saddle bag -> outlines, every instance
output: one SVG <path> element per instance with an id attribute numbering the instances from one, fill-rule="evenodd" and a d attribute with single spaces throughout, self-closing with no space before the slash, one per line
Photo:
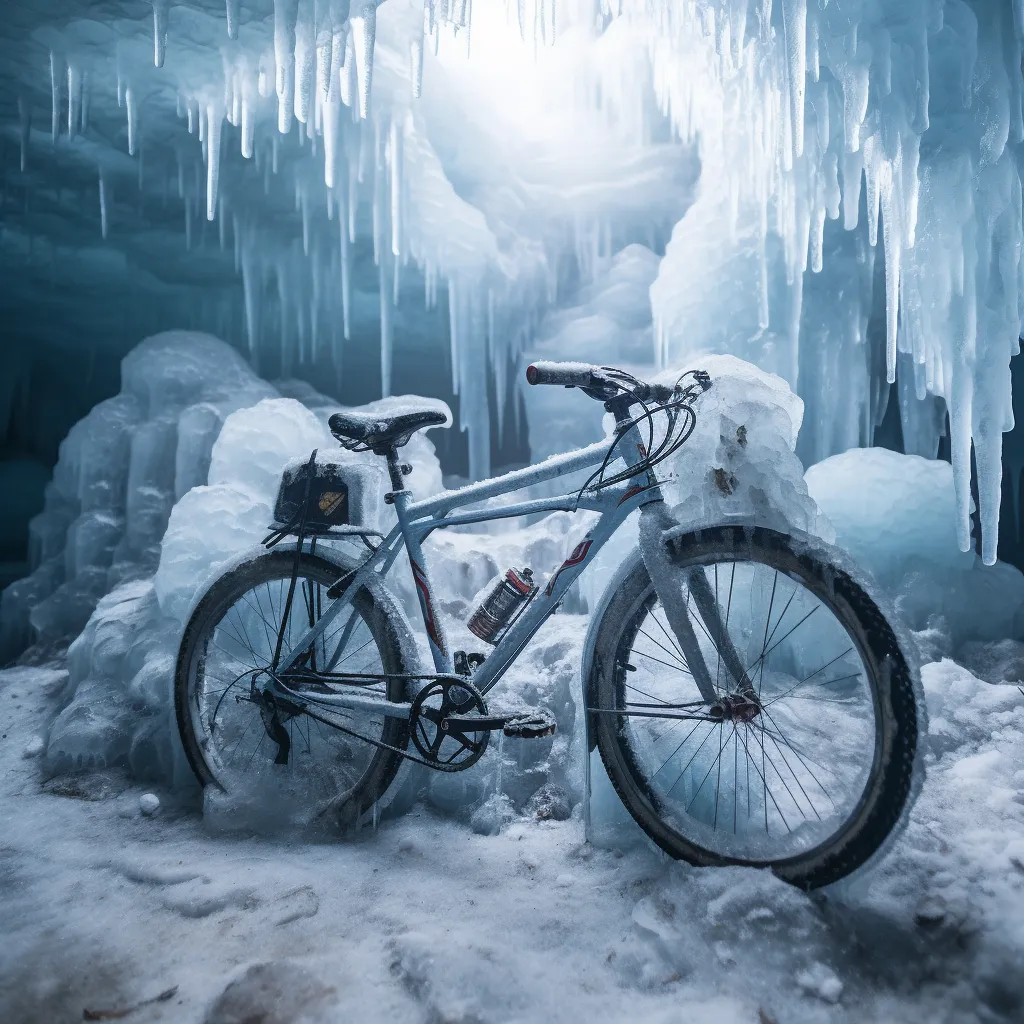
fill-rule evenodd
<path id="1" fill-rule="evenodd" d="M 273 529 L 284 534 L 298 532 L 300 525 L 305 536 L 328 535 L 338 527 L 366 526 L 371 531 L 376 529 L 375 514 L 382 482 L 382 473 L 377 465 L 369 465 L 343 452 L 316 451 L 309 457 L 293 460 L 284 467 L 275 505 Z"/>

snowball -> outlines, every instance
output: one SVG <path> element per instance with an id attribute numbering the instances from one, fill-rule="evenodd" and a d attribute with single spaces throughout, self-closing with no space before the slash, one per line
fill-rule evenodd
<path id="1" fill-rule="evenodd" d="M 139 797 L 139 806 L 143 815 L 148 816 L 154 815 L 160 809 L 160 800 L 154 793 L 145 793 Z"/>
<path id="2" fill-rule="evenodd" d="M 23 758 L 28 759 L 36 757 L 44 751 L 45 745 L 43 738 L 37 735 L 32 737 L 26 744 L 23 750 Z"/>
<path id="3" fill-rule="evenodd" d="M 798 972 L 795 979 L 798 986 L 809 994 L 815 996 L 828 1003 L 833 1004 L 837 1003 L 844 989 L 844 985 L 830 968 L 819 962 L 814 962 L 805 970 Z"/>

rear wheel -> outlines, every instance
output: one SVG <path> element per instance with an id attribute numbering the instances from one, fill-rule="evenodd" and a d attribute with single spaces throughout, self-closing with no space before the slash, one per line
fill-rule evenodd
<path id="1" fill-rule="evenodd" d="M 910 792 L 917 737 L 917 719 L 911 673 L 891 627 L 865 590 L 819 553 L 798 553 L 789 538 L 771 530 L 736 527 L 709 529 L 671 541 L 676 586 L 687 592 L 688 611 L 718 698 L 713 704 L 703 700 L 644 565 L 638 565 L 609 604 L 599 627 L 588 701 L 602 759 L 615 788 L 638 824 L 670 855 L 700 865 L 740 864 L 772 868 L 781 878 L 808 888 L 833 882 L 870 858 L 898 821 Z M 688 592 L 694 571 L 702 573 L 716 599 L 721 620 L 742 663 L 744 680 L 733 680 L 708 628 Z"/>
<path id="2" fill-rule="evenodd" d="M 371 711 L 309 706 L 317 717 L 280 704 L 275 724 L 262 702 L 253 699 L 253 685 L 268 681 L 264 671 L 273 664 L 295 560 L 295 552 L 279 551 L 263 555 L 234 569 L 217 580 L 198 605 L 187 626 L 179 653 L 175 682 L 175 706 L 184 749 L 197 778 L 204 785 L 215 785 L 229 795 L 262 787 L 304 803 L 312 816 L 330 810 L 343 821 L 355 820 L 381 797 L 394 779 L 402 759 L 399 754 L 353 737 L 352 732 L 402 751 L 409 739 L 407 722 Z M 395 624 L 382 603 L 364 588 L 327 628 L 310 655 L 312 666 L 341 672 L 393 674 L 415 672 L 406 662 Z M 286 651 L 317 620 L 330 603 L 325 593 L 344 571 L 323 557 L 301 554 L 292 608 L 284 628 L 281 649 Z M 405 695 L 402 684 L 378 682 L 364 688 L 371 693 L 396 699 Z M 287 735 L 288 763 L 275 764 L 282 746 L 274 739 L 278 722 Z M 349 732 L 331 728 L 333 722 Z"/>

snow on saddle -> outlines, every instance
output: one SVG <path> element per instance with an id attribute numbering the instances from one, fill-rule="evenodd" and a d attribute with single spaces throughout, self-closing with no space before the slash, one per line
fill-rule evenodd
<path id="1" fill-rule="evenodd" d="M 328 422 L 332 434 L 346 448 L 357 451 L 369 450 L 379 455 L 386 455 L 391 450 L 404 446 L 416 431 L 435 426 L 450 426 L 452 419 L 450 411 L 443 403 L 424 400 L 420 402 L 406 402 L 394 412 L 349 410 L 332 414 Z"/>

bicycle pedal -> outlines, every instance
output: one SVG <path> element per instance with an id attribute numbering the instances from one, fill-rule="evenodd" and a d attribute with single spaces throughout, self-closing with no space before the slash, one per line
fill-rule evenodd
<path id="1" fill-rule="evenodd" d="M 557 729 L 557 724 L 553 716 L 545 711 L 533 714 L 507 719 L 503 727 L 504 736 L 512 738 L 539 738 L 554 735 Z"/>

